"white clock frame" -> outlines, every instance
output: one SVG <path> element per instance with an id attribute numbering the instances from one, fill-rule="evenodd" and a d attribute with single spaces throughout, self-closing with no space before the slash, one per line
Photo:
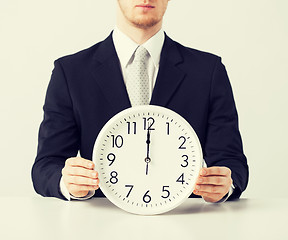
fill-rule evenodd
<path id="1" fill-rule="evenodd" d="M 95 169 L 99 174 L 100 188 L 106 197 L 114 204 L 125 211 L 136 214 L 147 215 L 160 214 L 171 210 L 183 203 L 192 193 L 203 162 L 203 158 L 201 146 L 198 138 L 192 127 L 182 116 L 171 110 L 163 107 L 151 105 L 144 105 L 126 109 L 112 117 L 105 125 L 100 132 L 95 143 L 93 153 L 93 160 L 95 163 Z M 148 131 L 151 142 L 149 146 L 149 151 L 151 162 L 147 163 L 145 159 L 147 156 L 147 139 Z"/>

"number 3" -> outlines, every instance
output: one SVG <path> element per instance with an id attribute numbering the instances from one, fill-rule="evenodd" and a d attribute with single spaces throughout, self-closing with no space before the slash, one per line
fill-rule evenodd
<path id="1" fill-rule="evenodd" d="M 185 165 L 181 164 L 182 167 L 187 167 L 188 165 L 188 156 L 186 155 L 182 155 L 182 158 L 186 158 L 182 160 L 185 162 Z"/>

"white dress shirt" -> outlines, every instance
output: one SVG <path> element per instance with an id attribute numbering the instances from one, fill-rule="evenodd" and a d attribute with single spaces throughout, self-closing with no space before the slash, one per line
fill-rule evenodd
<path id="1" fill-rule="evenodd" d="M 162 29 L 159 31 L 142 45 L 149 53 L 150 56 L 147 63 L 148 68 L 149 84 L 149 96 L 151 101 L 152 94 L 159 68 L 160 57 L 165 37 L 164 32 Z M 139 45 L 122 32 L 116 27 L 114 31 L 112 36 L 116 51 L 120 62 L 120 66 L 122 71 L 124 82 L 126 85 L 127 67 L 131 64 L 133 59 L 132 57 L 135 51 Z"/>
<path id="2" fill-rule="evenodd" d="M 146 48 L 150 55 L 147 65 L 148 65 L 149 87 L 149 99 L 151 100 L 153 89 L 155 85 L 156 80 L 159 68 L 160 58 L 161 53 L 165 38 L 164 32 L 162 29 L 144 43 L 141 45 Z M 124 82 L 126 85 L 127 68 L 132 62 L 132 57 L 135 51 L 139 45 L 122 32 L 116 27 L 113 32 L 112 37 L 113 41 L 120 64 L 123 76 Z M 81 198 L 77 198 L 69 194 L 69 192 L 64 183 L 61 177 L 60 184 L 60 189 L 62 194 L 69 200 L 74 199 L 81 200 L 85 200 L 90 198 L 94 195 L 95 191 L 89 191 L 88 195 Z M 222 202 L 226 201 L 233 191 L 233 187 L 231 186 L 229 193 L 222 199 L 218 202 Z M 203 165 L 206 165 L 205 160 Z"/>

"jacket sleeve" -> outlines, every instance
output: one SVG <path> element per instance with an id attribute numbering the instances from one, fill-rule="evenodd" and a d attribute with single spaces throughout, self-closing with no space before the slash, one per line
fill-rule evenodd
<path id="1" fill-rule="evenodd" d="M 209 114 L 208 121 L 208 126 L 206 139 L 206 143 L 203 150 L 207 166 L 227 166 L 232 172 L 232 177 L 235 188 L 233 193 L 229 199 L 239 198 L 241 194 L 247 186 L 248 180 L 248 169 L 247 160 L 243 152 L 243 147 L 238 125 L 238 116 L 233 95 L 232 90 L 225 67 L 221 62 L 220 57 L 216 62 L 212 78 L 210 94 Z"/>
<path id="2" fill-rule="evenodd" d="M 32 168 L 32 179 L 34 188 L 37 193 L 43 196 L 66 199 L 61 193 L 59 185 L 62 174 L 61 171 L 65 164 L 67 158 L 76 156 L 79 148 L 79 131 L 76 124 L 74 116 L 73 105 L 68 86 L 62 66 L 58 60 L 53 64 L 55 65 L 47 91 L 43 109 L 44 111 L 44 118 L 40 126 L 38 140 L 38 149 L 36 158 Z"/>

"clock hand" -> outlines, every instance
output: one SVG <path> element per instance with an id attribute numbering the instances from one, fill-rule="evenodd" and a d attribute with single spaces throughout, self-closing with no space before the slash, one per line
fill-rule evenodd
<path id="1" fill-rule="evenodd" d="M 147 155 L 145 159 L 146 165 L 146 175 L 148 175 L 148 167 L 151 160 L 149 156 L 150 150 L 150 127 L 148 127 L 147 132 L 147 138 L 146 142 L 147 146 Z"/>

